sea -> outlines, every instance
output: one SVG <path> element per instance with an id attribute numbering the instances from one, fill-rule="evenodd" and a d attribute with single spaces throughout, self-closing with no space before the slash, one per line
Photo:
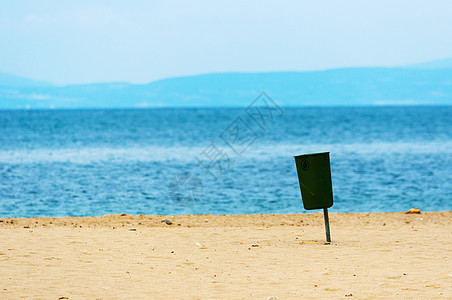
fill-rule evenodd
<path id="1" fill-rule="evenodd" d="M 417 207 L 424 211 L 443 211 L 452 209 L 452 106 L 371 106 L 367 107 L 337 107 L 207 108 L 98 109 L 90 110 L 20 110 L 0 111 L 0 217 L 75 216 L 95 216 L 124 213 L 137 215 L 222 214 L 307 213 L 303 206 L 294 158 L 296 155 L 329 152 L 334 200 L 330 212 L 395 212 Z"/>

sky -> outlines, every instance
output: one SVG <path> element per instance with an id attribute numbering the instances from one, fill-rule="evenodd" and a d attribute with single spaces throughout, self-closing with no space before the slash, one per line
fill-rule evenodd
<path id="1" fill-rule="evenodd" d="M 338 1 L 218 1 L 212 0 L 168 1 L 18 1 L 2 0 L 0 4 L 0 72 L 8 73 L 58 84 L 74 84 L 100 82 L 117 82 L 144 83 L 171 77 L 220 72 L 254 72 L 319 70 L 346 67 L 375 66 L 397 66 L 452 57 L 452 17 L 452 1 L 364 1 L 360 0 Z"/>

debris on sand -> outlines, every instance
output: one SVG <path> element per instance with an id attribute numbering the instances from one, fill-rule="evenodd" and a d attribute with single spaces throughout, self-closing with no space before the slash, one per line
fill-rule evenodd
<path id="1" fill-rule="evenodd" d="M 419 208 L 415 207 L 416 208 L 412 208 L 405 213 L 407 214 L 420 214 L 421 212 Z"/>
<path id="2" fill-rule="evenodd" d="M 172 222 L 169 220 L 165 219 L 165 220 L 160 221 L 163 222 L 167 224 L 168 225 L 172 225 Z"/>
<path id="3" fill-rule="evenodd" d="M 196 242 L 196 245 L 200 247 L 200 249 L 207 249 L 207 247 L 206 246 L 201 244 L 198 242 Z"/>

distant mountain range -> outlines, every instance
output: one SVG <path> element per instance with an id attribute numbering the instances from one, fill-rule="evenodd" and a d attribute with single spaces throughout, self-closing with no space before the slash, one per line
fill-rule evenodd
<path id="1" fill-rule="evenodd" d="M 447 69 L 447 68 L 451 69 L 452 67 L 452 58 L 446 58 L 448 59 L 444 59 L 426 62 L 415 64 L 413 64 L 406 67 L 410 68 L 416 68 L 435 69 Z"/>
<path id="2" fill-rule="evenodd" d="M 147 84 L 112 83 L 72 85 L 60 86 L 7 74 L 0 73 L 0 109 L 19 109 L 30 108 L 34 109 L 63 108 L 133 108 L 156 107 L 219 107 L 246 106 L 263 90 L 279 104 L 285 106 L 324 106 L 347 105 L 452 105 L 452 58 L 433 62 L 393 68 L 350 68 L 303 72 L 235 73 L 224 73 L 179 77 L 155 81 Z"/>

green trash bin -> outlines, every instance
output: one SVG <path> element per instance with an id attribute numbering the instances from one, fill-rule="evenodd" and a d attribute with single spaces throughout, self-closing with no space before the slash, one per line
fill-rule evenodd
<path id="1" fill-rule="evenodd" d="M 323 153 L 318 153 L 295 156 L 296 167 L 301 191 L 303 205 L 306 210 L 323 209 L 324 213 L 324 217 L 327 243 L 331 243 L 331 239 L 329 223 L 328 210 L 333 204 L 333 197 L 329 152 Z"/>
<path id="2" fill-rule="evenodd" d="M 296 167 L 301 191 L 303 205 L 306 210 L 328 208 L 333 205 L 333 197 L 330 165 L 329 152 L 322 153 L 318 153 L 295 156 Z"/>

